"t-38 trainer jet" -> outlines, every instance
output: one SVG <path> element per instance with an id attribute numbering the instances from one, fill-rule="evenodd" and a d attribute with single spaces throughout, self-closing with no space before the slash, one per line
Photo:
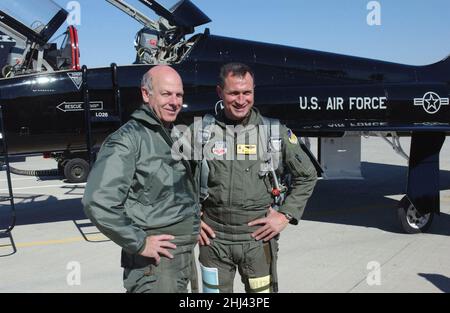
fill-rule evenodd
<path id="1" fill-rule="evenodd" d="M 218 100 L 215 89 L 219 69 L 224 64 L 232 61 L 246 63 L 254 69 L 256 78 L 256 104 L 264 115 L 277 118 L 304 137 L 319 137 L 319 158 L 313 160 L 324 178 L 359 176 L 360 148 L 360 135 L 381 135 L 400 153 L 410 160 L 406 196 L 401 200 L 399 213 L 404 231 L 411 233 L 424 231 L 430 226 L 434 213 L 440 212 L 439 183 L 439 154 L 446 136 L 450 131 L 450 58 L 428 66 L 412 66 L 252 41 L 212 35 L 208 28 L 202 33 L 195 33 L 195 28 L 210 22 L 209 18 L 189 0 L 183 0 L 168 8 L 153 0 L 138 0 L 161 18 L 155 21 L 123 0 L 106 0 L 111 4 L 141 23 L 143 27 L 136 35 L 136 59 L 133 65 L 86 69 L 79 70 L 78 43 L 75 27 L 69 28 L 65 34 L 67 38 L 60 50 L 48 41 L 61 25 L 68 13 L 51 1 L 39 0 L 20 1 L 2 0 L 0 4 L 0 31 L 11 39 L 9 55 L 2 71 L 3 77 L 0 81 L 0 100 L 3 118 L 3 138 L 7 144 L 9 154 L 37 153 L 49 153 L 58 160 L 60 169 L 70 181 L 85 181 L 96 146 L 101 144 L 106 135 L 118 127 L 142 101 L 139 90 L 141 76 L 152 66 L 159 64 L 171 64 L 181 75 L 185 85 L 185 103 L 180 122 L 187 123 L 197 116 L 212 112 Z M 402 150 L 398 140 L 399 136 L 410 136 L 412 140 L 409 157 Z"/>

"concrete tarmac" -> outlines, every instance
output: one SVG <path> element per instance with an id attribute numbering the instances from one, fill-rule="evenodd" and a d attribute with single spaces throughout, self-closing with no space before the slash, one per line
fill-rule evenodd
<path id="1" fill-rule="evenodd" d="M 397 217 L 397 202 L 403 197 L 406 187 L 407 163 L 380 138 L 362 139 L 362 173 L 365 180 L 320 180 L 308 205 L 303 219 L 298 226 L 290 226 L 281 234 L 278 271 L 280 292 L 290 293 L 309 292 L 355 292 L 360 293 L 377 292 L 450 292 L 450 178 L 450 145 L 447 140 L 441 153 L 441 216 L 436 216 L 428 234 L 408 235 L 403 232 Z M 122 293 L 122 271 L 120 267 L 120 248 L 104 237 L 86 218 L 80 205 L 85 184 L 67 184 L 60 178 L 12 176 L 17 213 L 17 224 L 10 236 L 0 236 L 0 292 L 53 292 L 70 293 L 105 292 Z M 25 163 L 13 163 L 19 169 L 44 169 L 57 167 L 55 161 L 30 156 Z M 0 229 L 4 229 L 9 222 L 9 204 L 3 200 L 0 204 Z M 3 170 L 0 174 L 0 196 L 7 195 L 6 175 Z M 235 279 L 235 291 L 240 293 L 244 290 L 239 278 Z M 409 138 L 402 138 L 405 151 L 409 151 Z"/>

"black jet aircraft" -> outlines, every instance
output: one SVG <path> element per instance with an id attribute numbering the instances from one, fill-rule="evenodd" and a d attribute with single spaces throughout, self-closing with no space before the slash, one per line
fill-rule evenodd
<path id="1" fill-rule="evenodd" d="M 439 154 L 446 136 L 450 133 L 450 58 L 428 66 L 411 66 L 299 48 L 212 35 L 208 29 L 201 33 L 195 33 L 195 28 L 210 22 L 209 18 L 189 0 L 180 1 L 170 9 L 153 0 L 138 0 L 161 17 L 157 22 L 122 0 L 106 0 L 145 26 L 136 36 L 137 57 L 133 65 L 78 70 L 77 50 L 73 28 L 69 33 L 68 58 L 64 61 L 57 58 L 57 51 L 49 49 L 48 40 L 61 25 L 67 12 L 48 0 L 51 11 L 44 0 L 12 1 L 22 9 L 48 18 L 24 21 L 7 7 L 11 0 L 0 2 L 0 31 L 10 29 L 26 38 L 22 44 L 25 67 L 9 62 L 0 81 L 0 103 L 2 107 L 4 136 L 10 154 L 39 153 L 52 153 L 69 180 L 80 181 L 85 180 L 92 157 L 92 147 L 100 145 L 106 135 L 118 127 L 142 101 L 139 90 L 141 76 L 156 64 L 170 64 L 182 75 L 186 94 L 180 123 L 189 123 L 195 117 L 213 111 L 218 100 L 215 87 L 220 66 L 229 62 L 242 62 L 252 66 L 256 75 L 256 103 L 262 114 L 280 119 L 303 137 L 319 137 L 319 159 L 314 161 L 325 177 L 355 176 L 356 163 L 347 160 L 359 161 L 360 135 L 378 135 L 388 140 L 397 151 L 406 157 L 399 143 L 398 136 L 411 136 L 407 192 L 400 204 L 399 213 L 404 231 L 411 233 L 425 231 L 431 224 L 434 213 L 440 213 L 439 182 Z M 70 67 L 59 69 L 58 64 Z"/>

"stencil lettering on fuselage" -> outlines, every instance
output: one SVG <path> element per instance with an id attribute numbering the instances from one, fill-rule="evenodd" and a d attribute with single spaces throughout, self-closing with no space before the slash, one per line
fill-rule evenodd
<path id="1" fill-rule="evenodd" d="M 338 111 L 359 111 L 366 110 L 364 111 L 377 110 L 387 110 L 387 97 L 350 97 L 346 98 L 340 97 L 328 97 L 321 106 L 318 97 L 300 97 L 299 104 L 299 108 L 302 110 L 315 110 Z"/>

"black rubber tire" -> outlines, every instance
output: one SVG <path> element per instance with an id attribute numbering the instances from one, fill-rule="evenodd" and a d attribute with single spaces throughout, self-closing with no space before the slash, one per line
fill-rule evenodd
<path id="1" fill-rule="evenodd" d="M 420 216 L 419 214 L 412 204 L 409 203 L 409 201 L 401 201 L 401 204 L 398 209 L 398 217 L 400 221 L 402 228 L 406 233 L 410 234 L 414 234 L 423 233 L 427 232 L 431 225 L 434 217 L 434 213 L 430 213 L 425 216 Z M 418 223 L 415 223 L 416 220 L 422 220 Z"/>
<path id="2" fill-rule="evenodd" d="M 88 176 L 90 168 L 88 163 L 86 160 L 78 158 L 77 158 L 67 161 L 64 167 L 64 175 L 68 182 L 71 183 L 82 183 L 87 181 Z"/>

